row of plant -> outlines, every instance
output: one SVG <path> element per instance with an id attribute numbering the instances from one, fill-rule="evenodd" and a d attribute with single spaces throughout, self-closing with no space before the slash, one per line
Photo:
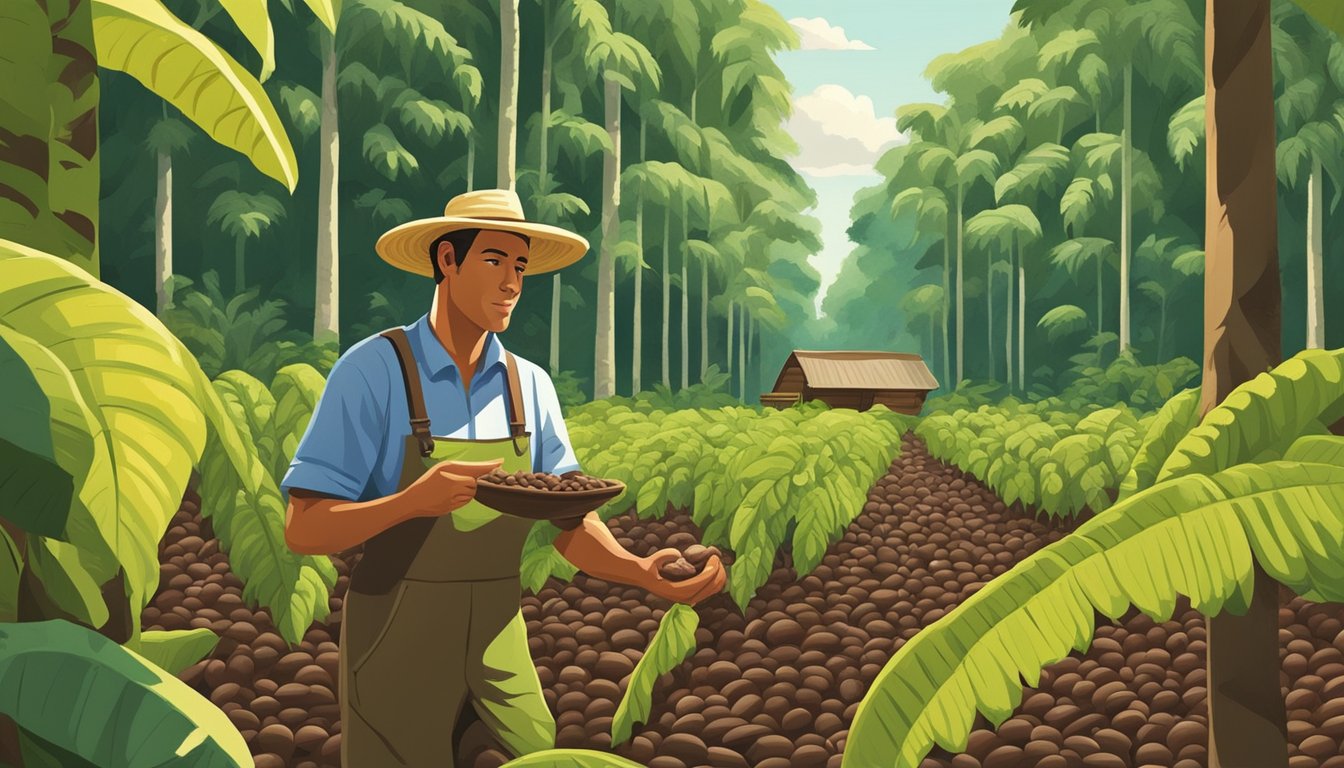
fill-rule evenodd
<path id="1" fill-rule="evenodd" d="M 879 406 L 864 414 L 812 404 L 780 411 L 741 407 L 664 410 L 648 406 L 649 397 L 632 400 L 602 400 L 571 410 L 567 418 L 573 446 L 586 473 L 620 479 L 627 489 L 598 511 L 604 520 L 634 506 L 641 517 L 660 517 L 670 506 L 689 510 L 704 533 L 704 543 L 733 549 L 737 558 L 729 576 L 729 593 L 743 607 L 768 576 L 777 551 L 787 543 L 799 575 L 813 570 L 827 547 L 862 509 L 869 487 L 889 467 L 910 419 Z M 552 526 L 538 526 L 526 546 L 523 563 L 524 585 L 536 591 L 552 575 L 568 579 L 575 572 L 549 545 L 556 532 Z"/>
<path id="2" fill-rule="evenodd" d="M 979 477 L 1009 504 L 1020 502 L 1051 517 L 1075 515 L 1088 508 L 1095 512 L 1108 508 L 1128 475 L 1143 437 L 1162 420 L 1151 409 L 1167 401 L 1193 407 L 1198 390 L 1179 391 L 1198 372 L 1194 362 L 1181 357 L 1158 365 L 1140 365 L 1131 354 L 1123 354 L 1104 369 L 1093 365 L 1078 365 L 1059 395 L 1027 400 L 1010 397 L 994 399 L 1004 389 L 998 384 L 971 385 L 929 402 L 929 413 L 915 428 L 933 455 Z"/>

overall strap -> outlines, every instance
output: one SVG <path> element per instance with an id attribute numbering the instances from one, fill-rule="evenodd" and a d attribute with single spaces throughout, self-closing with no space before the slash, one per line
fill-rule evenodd
<path id="1" fill-rule="evenodd" d="M 526 418 L 522 400 L 520 383 L 516 360 L 512 353 L 506 351 L 507 383 L 507 398 L 509 405 L 509 418 L 510 436 L 516 440 L 526 434 Z"/>
<path id="2" fill-rule="evenodd" d="M 422 456 L 429 457 L 434 451 L 434 442 L 432 437 L 417 366 L 404 329 L 400 327 L 385 330 L 380 334 L 392 343 L 400 364 L 406 391 L 412 436 L 416 438 Z"/>

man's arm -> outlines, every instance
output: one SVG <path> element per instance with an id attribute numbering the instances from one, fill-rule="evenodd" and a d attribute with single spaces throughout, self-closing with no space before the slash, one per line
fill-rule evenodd
<path id="1" fill-rule="evenodd" d="M 285 538 L 290 549 L 301 554 L 331 554 L 350 548 L 399 523 L 418 516 L 437 516 L 451 513 L 474 498 L 477 477 L 499 467 L 501 460 L 485 462 L 466 462 L 444 461 L 431 468 L 405 489 L 381 498 L 360 502 L 336 498 L 299 488 L 292 489 L 286 515 Z"/>
<path id="2" fill-rule="evenodd" d="M 662 566 L 680 557 L 680 551 L 670 548 L 660 550 L 646 558 L 638 557 L 624 549 L 596 513 L 589 513 L 578 527 L 561 533 L 554 542 L 556 549 L 565 559 L 585 573 L 603 580 L 639 587 L 671 601 L 694 604 L 721 591 L 726 583 L 726 573 L 718 556 L 711 557 L 699 574 L 686 580 L 674 581 L 664 579 L 660 572 Z"/>

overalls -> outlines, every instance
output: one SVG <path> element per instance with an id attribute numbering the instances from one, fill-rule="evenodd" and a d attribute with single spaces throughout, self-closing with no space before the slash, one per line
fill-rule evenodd
<path id="1" fill-rule="evenodd" d="M 352 572 L 341 629 L 340 684 L 343 765 L 347 768 L 455 766 L 456 746 L 468 722 L 477 717 L 506 750 L 519 755 L 554 747 L 555 727 L 530 656 L 521 608 L 520 561 L 522 546 L 534 521 L 502 514 L 474 501 L 444 516 L 411 518 L 367 540 L 362 558 Z M 506 354 L 511 438 L 472 440 L 431 436 L 416 363 L 401 327 L 382 333 L 393 343 L 400 361 L 408 398 L 412 434 L 407 437 L 399 491 L 442 460 L 485 461 L 503 457 L 504 471 L 531 471 L 530 446 L 514 356 Z"/>

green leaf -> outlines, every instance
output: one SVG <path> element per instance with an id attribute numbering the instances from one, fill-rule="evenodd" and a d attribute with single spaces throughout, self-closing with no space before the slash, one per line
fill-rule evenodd
<path id="1" fill-rule="evenodd" d="M 1121 500 L 1152 485 L 1156 480 L 1160 469 L 1178 444 L 1198 422 L 1199 388 L 1186 390 L 1167 401 L 1150 423 L 1146 434 L 1119 489 Z"/>
<path id="2" fill-rule="evenodd" d="M 4 518 L 29 533 L 63 539 L 73 490 L 73 478 L 58 465 L 52 443 L 51 408 L 37 378 L 22 356 L 7 340 L 18 333 L 0 325 L 0 402 L 4 403 L 0 421 L 0 507 Z M 24 336 L 21 340 L 33 355 L 40 355 L 39 346 Z"/>
<path id="3" fill-rule="evenodd" d="M 171 14 L 158 0 L 93 0 L 93 24 L 99 65 L 127 73 L 173 105 L 217 142 L 243 154 L 262 172 L 293 190 L 298 181 L 298 167 L 292 147 L 275 109 L 259 82 L 216 44 Z M 173 66 L 159 66 L 170 58 Z"/>
<path id="4" fill-rule="evenodd" d="M 220 637 L 207 627 L 187 630 L 161 631 L 148 631 L 141 634 L 138 642 L 126 646 L 171 675 L 177 675 L 187 668 L 209 655 L 217 645 Z"/>
<path id="5" fill-rule="evenodd" d="M 0 326 L 17 331 L 46 349 L 49 375 L 34 369 L 53 403 L 53 435 L 59 464 L 82 483 L 78 492 L 81 504 L 72 505 L 66 532 L 81 552 L 81 562 L 97 584 L 112 578 L 118 566 L 125 568 L 133 616 L 137 616 L 159 584 L 158 542 L 180 502 L 191 469 L 201 454 L 207 428 L 198 393 L 206 379 L 194 359 L 155 317 L 138 304 L 64 260 L 0 240 L 0 270 L 7 278 L 0 292 Z M 6 338 L 13 346 L 15 337 L 6 332 Z"/>
<path id="6" fill-rule="evenodd" d="M 3 526 L 0 526 L 0 622 L 17 621 L 19 583 L 24 564 L 23 554 Z"/>
<path id="7" fill-rule="evenodd" d="M 334 35 L 337 27 L 337 22 L 341 13 L 341 0 L 304 0 L 307 5 L 317 18 L 329 32 Z"/>
<path id="8" fill-rule="evenodd" d="M 692 607 L 679 603 L 674 605 L 663 615 L 658 628 L 631 675 L 626 690 L 617 708 L 612 724 L 612 743 L 617 746 L 629 739 L 634 725 L 647 721 L 651 708 L 651 700 L 654 686 L 659 677 L 669 672 L 688 658 L 696 646 L 695 633 L 699 623 L 699 616 Z"/>
<path id="9" fill-rule="evenodd" d="M 591 750 L 573 749 L 555 749 L 532 753 L 505 763 L 503 768 L 643 768 L 638 764 L 609 753 Z"/>
<path id="10" fill-rule="evenodd" d="M 205 766 L 251 766 L 252 758 L 244 740 L 223 712 L 180 680 L 97 633 L 61 620 L 0 625 L 0 711 L 14 720 L 19 727 L 96 765 L 165 765 L 175 763 Z M 117 716 L 135 712 L 132 720 Z"/>
<path id="11" fill-rule="evenodd" d="M 1239 465 L 1212 477 L 1190 474 L 1139 492 L 1080 526 L 1075 533 L 1034 553 L 902 646 L 879 674 L 857 711 L 845 751 L 846 764 L 887 764 L 915 768 L 935 743 L 953 753 L 963 751 L 977 709 L 996 725 L 1008 717 L 1020 701 L 1022 684 L 1037 685 L 1039 669 L 1091 644 L 1096 611 L 1116 619 L 1132 604 L 1159 622 L 1171 615 L 1178 595 L 1188 595 L 1193 608 L 1207 615 L 1246 610 L 1253 585 L 1252 560 L 1300 593 L 1313 589 L 1332 600 L 1344 590 L 1344 467 L 1274 461 L 1264 465 Z"/>
<path id="12" fill-rule="evenodd" d="M 220 4 L 232 19 L 247 40 L 262 58 L 259 80 L 265 83 L 274 69 L 274 34 L 268 12 L 268 0 L 220 0 Z"/>
<path id="13" fill-rule="evenodd" d="M 1344 416 L 1344 349 L 1336 350 L 1305 350 L 1272 370 L 1238 386 L 1220 403 L 1206 414 L 1200 424 L 1176 445 L 1157 476 L 1158 481 L 1194 473 L 1210 474 L 1233 465 L 1262 457 L 1277 458 L 1315 423 L 1332 424 Z"/>

